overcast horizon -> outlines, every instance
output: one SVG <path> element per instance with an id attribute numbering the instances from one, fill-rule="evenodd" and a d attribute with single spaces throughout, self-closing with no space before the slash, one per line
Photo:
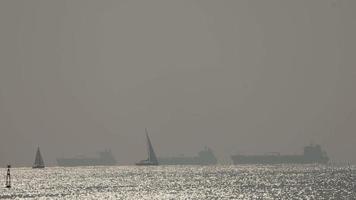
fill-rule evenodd
<path id="1" fill-rule="evenodd" d="M 46 165 L 56 165 L 56 158 L 90 154 L 106 149 L 111 149 L 119 164 L 132 164 L 146 157 L 145 127 L 149 132 L 157 156 L 195 155 L 206 146 L 213 149 L 220 161 L 229 162 L 229 156 L 238 153 L 252 154 L 274 152 L 285 154 L 301 154 L 304 146 L 311 143 L 320 144 L 332 161 L 356 163 L 356 95 L 355 91 L 356 81 L 356 0 L 271 0 L 267 1 L 249 0 L 232 1 L 194 0 L 171 1 L 161 0 L 144 1 L 86 0 L 17 0 L 2 0 L 0 4 L 0 137 L 0 168 L 9 163 L 15 166 L 31 166 L 34 160 L 36 148 L 40 146 Z"/>

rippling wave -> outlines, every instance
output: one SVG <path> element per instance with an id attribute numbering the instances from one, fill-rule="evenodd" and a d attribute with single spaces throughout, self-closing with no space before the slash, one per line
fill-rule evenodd
<path id="1" fill-rule="evenodd" d="M 356 199 L 355 167 L 339 167 L 308 165 L 294 165 L 260 166 L 211 166 L 207 167 L 195 166 L 169 166 L 147 167 L 126 166 L 108 167 L 85 167 L 65 168 L 55 167 L 42 169 L 20 168 L 12 168 L 13 185 L 11 189 L 0 187 L 0 199 L 21 199 L 130 199 L 134 200 L 139 199 Z"/>

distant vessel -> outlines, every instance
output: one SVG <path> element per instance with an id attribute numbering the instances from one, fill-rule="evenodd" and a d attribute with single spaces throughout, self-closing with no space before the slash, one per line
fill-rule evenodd
<path id="1" fill-rule="evenodd" d="M 43 159 L 40 152 L 40 148 L 38 146 L 37 150 L 34 163 L 32 167 L 33 168 L 43 168 L 45 167 Z"/>
<path id="2" fill-rule="evenodd" d="M 204 150 L 200 151 L 197 156 L 192 157 L 182 156 L 170 157 L 166 157 L 158 158 L 159 163 L 162 165 L 212 165 L 217 164 L 217 160 L 211 149 L 207 147 L 205 147 Z"/>
<path id="3" fill-rule="evenodd" d="M 158 161 L 152 145 L 150 139 L 148 135 L 147 129 L 145 129 L 147 144 L 147 148 L 148 158 L 146 160 L 142 160 L 135 164 L 141 166 L 158 165 Z"/>
<path id="4" fill-rule="evenodd" d="M 97 157 L 92 157 L 80 156 L 72 158 L 58 158 L 57 160 L 57 164 L 60 166 L 67 166 L 71 167 L 76 166 L 109 166 L 116 165 L 116 161 L 110 150 L 106 150 L 102 152 L 98 152 L 99 156 Z"/>
<path id="5" fill-rule="evenodd" d="M 324 164 L 326 163 L 330 160 L 329 159 L 326 153 L 322 150 L 320 145 L 310 145 L 304 147 L 304 153 L 301 155 L 280 155 L 279 153 L 275 153 L 266 155 L 235 155 L 231 156 L 231 160 L 232 159 L 234 164 L 285 164 L 283 163 L 300 164 L 320 163 Z"/>
<path id="6" fill-rule="evenodd" d="M 7 165 L 7 172 L 5 186 L 7 188 L 11 188 L 11 176 L 10 171 L 11 165 Z"/>

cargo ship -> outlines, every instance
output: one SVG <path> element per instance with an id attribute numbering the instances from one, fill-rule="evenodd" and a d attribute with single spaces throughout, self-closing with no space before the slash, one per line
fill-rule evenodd
<path id="1" fill-rule="evenodd" d="M 234 155 L 230 157 L 235 165 L 240 164 L 310 164 L 315 163 L 326 164 L 329 160 L 329 159 L 325 151 L 323 151 L 320 145 L 309 145 L 304 147 L 304 153 L 300 155 L 282 155 L 278 153 L 267 154 L 263 155 Z"/>
<path id="2" fill-rule="evenodd" d="M 98 152 L 98 156 L 96 157 L 79 156 L 71 158 L 57 158 L 57 162 L 58 166 L 72 167 L 75 166 L 109 166 L 116 165 L 117 162 L 116 161 L 110 150 L 104 150 L 106 151 Z"/>
<path id="3" fill-rule="evenodd" d="M 204 150 L 200 151 L 197 156 L 190 157 L 186 156 L 166 157 L 158 158 L 158 162 L 162 165 L 212 165 L 217 164 L 217 160 L 211 149 L 207 147 L 205 147 Z"/>

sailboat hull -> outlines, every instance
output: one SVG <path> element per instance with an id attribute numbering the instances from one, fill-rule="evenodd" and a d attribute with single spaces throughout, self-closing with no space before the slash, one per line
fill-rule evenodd
<path id="1" fill-rule="evenodd" d="M 154 163 L 150 164 L 145 164 L 137 163 L 134 165 L 139 166 L 158 166 L 158 164 L 152 164 Z"/>
<path id="2" fill-rule="evenodd" d="M 46 167 L 44 166 L 34 166 L 31 168 L 36 169 L 42 169 Z"/>
<path id="3" fill-rule="evenodd" d="M 135 163 L 136 166 L 156 166 L 159 164 L 157 163 L 144 163 L 138 162 L 140 163 Z"/>

